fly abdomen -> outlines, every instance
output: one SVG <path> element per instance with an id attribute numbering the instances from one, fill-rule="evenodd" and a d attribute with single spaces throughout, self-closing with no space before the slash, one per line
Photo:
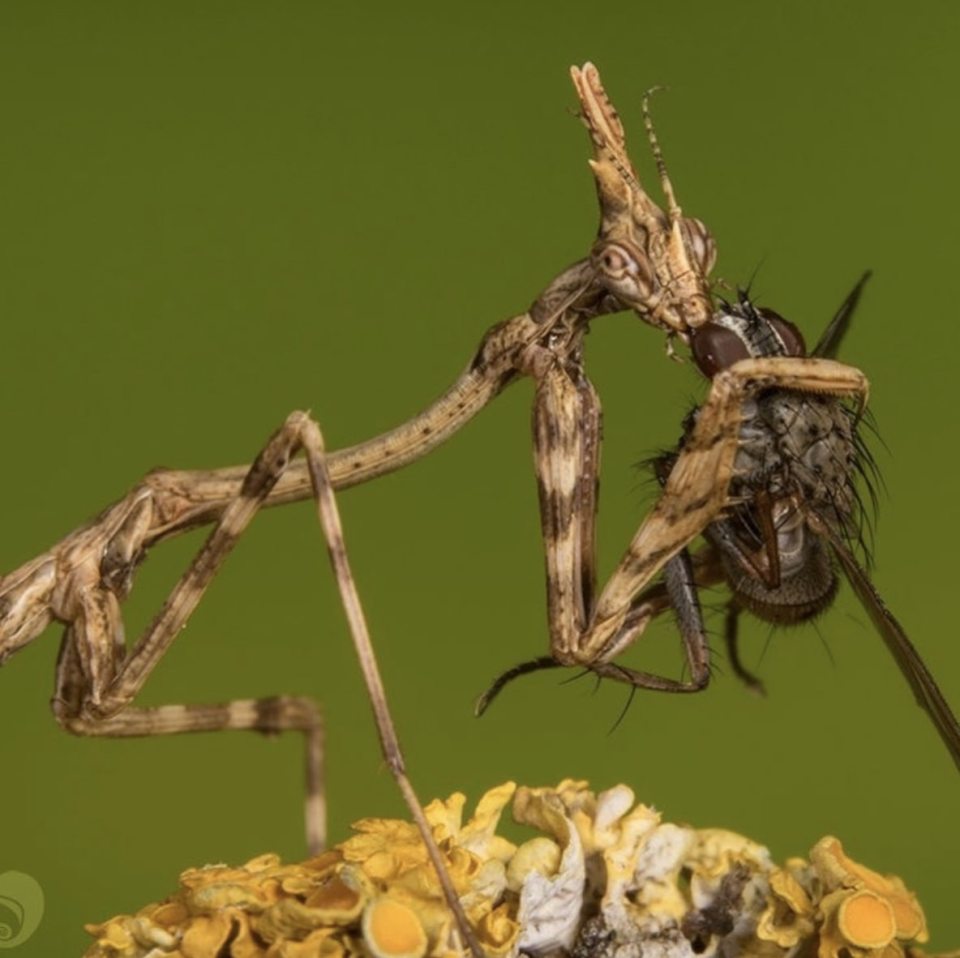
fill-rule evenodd
<path id="1" fill-rule="evenodd" d="M 719 551 L 729 585 L 738 604 L 761 619 L 780 625 L 797 624 L 813 618 L 830 606 L 837 592 L 838 580 L 830 554 L 823 540 L 804 529 L 802 547 L 795 567 L 781 570 L 780 584 L 774 588 L 768 587 L 761 578 L 751 574 L 740 565 L 727 549 Z"/>

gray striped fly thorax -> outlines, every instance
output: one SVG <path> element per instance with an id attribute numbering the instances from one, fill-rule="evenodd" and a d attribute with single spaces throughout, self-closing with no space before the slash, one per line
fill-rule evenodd
<path id="1" fill-rule="evenodd" d="M 810 506 L 842 532 L 854 516 L 856 500 L 854 484 L 857 458 L 853 413 L 837 399 L 816 397 L 777 389 L 745 401 L 731 493 L 734 498 L 753 498 L 759 491 L 765 491 L 776 501 L 796 498 Z"/>

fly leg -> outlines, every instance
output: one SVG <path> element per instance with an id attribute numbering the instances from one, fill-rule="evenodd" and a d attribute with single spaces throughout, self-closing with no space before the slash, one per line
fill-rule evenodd
<path id="1" fill-rule="evenodd" d="M 741 610 L 735 600 L 731 600 L 726 609 L 724 625 L 724 637 L 727 653 L 727 658 L 733 673 L 749 690 L 761 696 L 766 696 L 766 690 L 763 682 L 743 665 L 739 652 L 739 618 Z"/>

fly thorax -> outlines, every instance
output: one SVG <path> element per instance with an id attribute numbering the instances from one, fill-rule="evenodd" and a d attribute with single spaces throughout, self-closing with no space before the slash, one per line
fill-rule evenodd
<path id="1" fill-rule="evenodd" d="M 777 494 L 782 493 L 784 460 L 778 439 L 763 412 L 761 401 L 749 398 L 743 405 L 738 447 L 734 462 L 734 474 L 731 486 L 731 493 L 734 497 L 749 496 L 761 489 Z"/>
<path id="2" fill-rule="evenodd" d="M 786 475 L 789 489 L 820 514 L 832 519 L 840 527 L 852 515 L 856 500 L 854 492 L 856 457 L 852 418 L 849 411 L 835 400 L 779 391 L 760 399 L 758 414 L 765 421 L 774 440 L 779 468 Z"/>

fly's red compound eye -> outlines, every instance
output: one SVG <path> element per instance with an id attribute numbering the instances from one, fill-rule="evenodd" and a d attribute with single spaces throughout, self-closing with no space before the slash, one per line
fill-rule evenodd
<path id="1" fill-rule="evenodd" d="M 709 322 L 695 329 L 691 336 L 691 349 L 694 360 L 701 372 L 711 379 L 716 373 L 729 367 L 739 360 L 749 358 L 748 348 L 737 333 L 715 322 Z"/>
<path id="2" fill-rule="evenodd" d="M 799 329 L 792 323 L 781 316 L 773 310 L 766 308 L 758 308 L 757 313 L 773 327 L 782 341 L 787 356 L 806 356 L 806 347 L 804 339 Z"/>

